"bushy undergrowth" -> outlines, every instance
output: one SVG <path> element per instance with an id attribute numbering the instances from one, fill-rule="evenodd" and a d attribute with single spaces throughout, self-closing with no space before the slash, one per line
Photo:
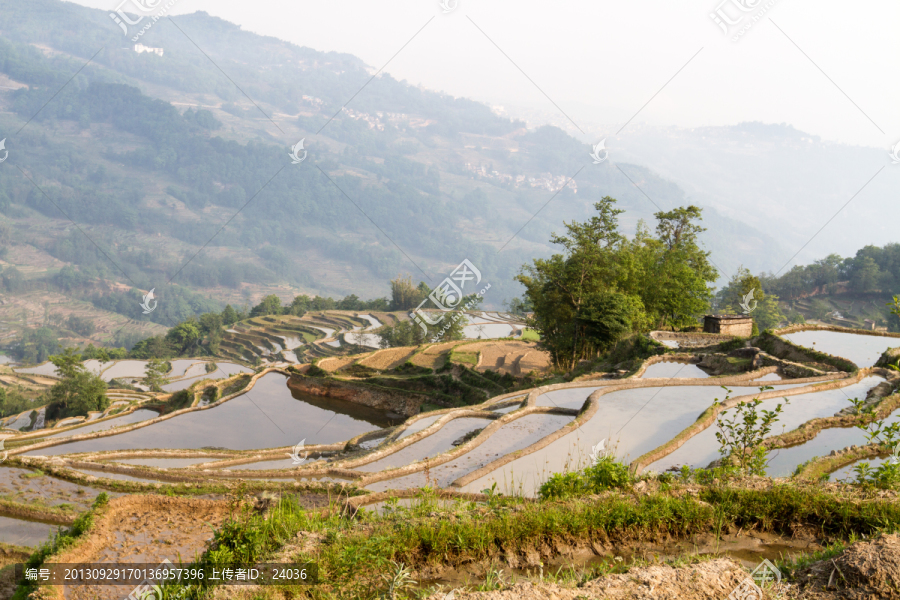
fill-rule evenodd
<path id="1" fill-rule="evenodd" d="M 595 464 L 586 468 L 582 471 L 554 474 L 540 487 L 539 496 L 544 499 L 559 499 L 589 495 L 610 489 L 623 488 L 631 485 L 634 479 L 626 465 L 617 461 L 612 456 L 603 456 Z"/>
<path id="2" fill-rule="evenodd" d="M 739 528 L 789 535 L 799 526 L 812 526 L 826 538 L 846 540 L 900 527 L 900 503 L 880 499 L 849 501 L 824 490 L 783 485 L 759 491 L 716 486 L 699 489 L 698 497 L 660 492 L 642 496 L 611 492 L 601 499 L 549 500 L 531 503 L 495 495 L 486 506 L 460 500 L 450 504 L 427 492 L 420 505 L 408 508 L 389 503 L 383 517 L 361 510 L 352 520 L 335 511 L 328 513 L 306 512 L 291 498 L 283 498 L 267 518 L 249 511 L 219 529 L 212 547 L 201 560 L 208 566 L 267 560 L 286 543 L 297 544 L 298 533 L 317 536 L 321 541 L 313 554 L 298 552 L 290 557 L 295 563 L 313 561 L 318 565 L 319 585 L 302 589 L 310 598 L 378 598 L 385 592 L 384 576 L 402 566 L 418 568 L 431 564 L 459 565 L 487 559 L 500 553 L 525 553 L 557 541 L 592 540 L 599 534 L 624 540 L 657 535 L 681 537 Z M 620 484 L 620 470 L 613 461 L 600 461 L 605 466 L 593 472 L 612 489 Z"/>

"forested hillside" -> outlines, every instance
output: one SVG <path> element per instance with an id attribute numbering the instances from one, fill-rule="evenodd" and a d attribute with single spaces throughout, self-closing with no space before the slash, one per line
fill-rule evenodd
<path id="1" fill-rule="evenodd" d="M 171 326 L 191 316 L 232 305 L 252 305 L 267 293 L 385 296 L 389 278 L 407 272 L 434 285 L 464 257 L 476 264 L 493 286 L 485 305 L 497 307 L 522 291 L 514 279 L 521 264 L 551 253 L 547 240 L 568 221 L 589 215 L 593 203 L 607 195 L 620 199 L 624 232 L 634 232 L 638 220 L 687 203 L 681 190 L 640 165 L 590 163 L 589 146 L 550 126 L 528 131 L 523 123 L 500 117 L 480 103 L 422 90 L 382 74 L 369 81 L 375 71 L 350 55 L 324 53 L 250 33 L 204 13 L 159 20 L 140 43 L 164 49 L 164 56 L 136 52 L 107 13 L 53 0 L 26 3 L 0 2 L 0 128 L 10 154 L 0 170 L 0 231 L 5 291 L 16 296 L 0 313 L 6 323 L 61 327 L 71 308 L 78 318 L 109 318 L 86 337 L 121 344 L 150 331 L 122 339 L 143 322 Z M 725 273 L 737 266 L 743 254 L 775 244 L 764 235 L 706 209 L 702 241 L 713 251 L 712 260 Z M 153 288 L 160 307 L 147 315 L 140 306 L 143 294 Z M 303 138 L 308 159 L 292 165 L 289 149 Z M 28 296 L 41 290 L 40 301 Z"/>

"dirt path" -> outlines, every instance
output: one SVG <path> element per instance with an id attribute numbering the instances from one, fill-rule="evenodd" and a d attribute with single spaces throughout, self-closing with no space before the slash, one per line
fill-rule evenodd
<path id="1" fill-rule="evenodd" d="M 228 504 L 223 501 L 217 501 L 148 495 L 144 496 L 127 496 L 111 500 L 85 539 L 55 559 L 55 563 L 139 563 L 158 564 L 167 559 L 173 563 L 188 562 L 205 550 L 214 533 L 227 516 Z M 119 600 L 127 596 L 135 586 L 69 586 L 52 588 L 55 599 L 84 600 Z"/>

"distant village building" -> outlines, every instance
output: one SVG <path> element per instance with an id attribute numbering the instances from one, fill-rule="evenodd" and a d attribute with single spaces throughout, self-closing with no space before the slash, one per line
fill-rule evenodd
<path id="1" fill-rule="evenodd" d="M 153 53 L 159 56 L 163 56 L 164 52 L 164 48 L 157 48 L 145 46 L 142 44 L 135 44 L 134 51 L 138 53 L 143 53 L 147 52 L 149 53 Z"/>
<path id="2" fill-rule="evenodd" d="M 753 328 L 753 321 L 752 317 L 741 315 L 706 315 L 704 318 L 704 332 L 709 333 L 724 334 L 742 337 L 751 337 Z"/>
<path id="3" fill-rule="evenodd" d="M 876 325 L 875 321 L 869 319 L 865 319 L 864 322 L 864 328 L 870 330 L 875 330 L 876 326 Z"/>

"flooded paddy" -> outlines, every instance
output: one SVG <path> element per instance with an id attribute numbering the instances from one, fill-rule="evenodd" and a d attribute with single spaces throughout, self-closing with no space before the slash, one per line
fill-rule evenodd
<path id="1" fill-rule="evenodd" d="M 347 440 L 357 435 L 391 425 L 391 421 L 385 413 L 340 400 L 293 394 L 286 384 L 287 377 L 277 373 L 270 373 L 256 381 L 255 386 L 248 392 L 211 409 L 189 412 L 152 425 L 118 435 L 72 443 L 39 450 L 35 454 L 51 455 L 108 450 L 218 448 L 245 450 L 292 446 L 305 439 L 307 444 L 328 444 Z"/>
<path id="2" fill-rule="evenodd" d="M 874 366 L 881 354 L 888 348 L 900 346 L 900 338 L 877 336 L 829 331 L 803 331 L 780 336 L 796 344 L 850 360 L 862 368 Z"/>
<path id="3" fill-rule="evenodd" d="M 402 439 L 427 428 L 436 422 L 441 417 L 445 415 L 440 414 L 421 418 L 407 427 L 397 439 Z"/>
<path id="4" fill-rule="evenodd" d="M 111 472 L 102 470 L 84 469 L 71 469 L 74 471 L 81 474 L 98 478 L 115 479 L 113 480 L 129 481 L 145 483 L 164 483 L 162 480 L 150 478 L 141 478 L 119 473 Z"/>
<path id="5" fill-rule="evenodd" d="M 173 392 L 188 388 L 196 382 L 206 379 L 223 379 L 239 373 L 253 373 L 252 369 L 243 366 L 235 363 L 223 362 L 216 362 L 217 368 L 212 372 L 206 372 L 206 363 L 202 363 L 197 370 L 201 372 L 197 375 L 193 375 L 193 366 L 187 374 L 191 377 L 186 377 L 162 386 L 162 389 L 167 392 Z"/>
<path id="6" fill-rule="evenodd" d="M 367 333 L 349 332 L 344 334 L 344 338 L 347 343 L 352 344 L 369 347 L 369 348 L 380 349 L 381 339 L 379 335 L 372 333 Z"/>
<path id="7" fill-rule="evenodd" d="M 152 419 L 158 417 L 159 412 L 147 409 L 138 409 L 130 413 L 103 421 L 46 436 L 46 439 L 67 437 L 92 433 L 109 429 L 119 426 L 128 425 Z"/>
<path id="8" fill-rule="evenodd" d="M 606 448 L 626 463 L 658 447 L 691 425 L 717 399 L 724 400 L 726 393 L 720 386 L 674 386 L 641 388 L 609 392 L 599 398 L 599 409 L 592 419 L 574 431 L 531 454 L 523 456 L 495 471 L 464 487 L 465 491 L 481 491 L 496 482 L 501 492 L 533 496 L 543 482 L 553 474 L 582 468 L 588 464 L 592 447 L 605 440 Z M 574 388 L 567 390 L 558 390 L 544 395 L 556 394 L 556 402 L 561 406 L 578 409 L 591 393 L 598 388 Z M 732 387 L 732 396 L 757 393 L 758 387 Z M 566 397 L 558 392 L 571 392 L 572 396 Z"/>
<path id="9" fill-rule="evenodd" d="M 89 508 L 100 491 L 96 489 L 52 477 L 36 471 L 11 467 L 0 467 L 0 499 L 24 503 L 39 503 L 49 506 L 57 506 L 65 504 L 71 504 L 81 511 Z M 118 495 L 107 492 L 112 496 Z"/>
<path id="10" fill-rule="evenodd" d="M 47 362 L 37 366 L 31 367 L 14 368 L 15 373 L 51 376 L 56 376 L 57 374 L 56 366 L 52 362 Z"/>
<path id="11" fill-rule="evenodd" d="M 793 429 L 814 418 L 828 417 L 845 408 L 851 406 L 848 398 L 864 398 L 869 389 L 885 380 L 880 377 L 866 377 L 858 383 L 842 388 L 800 395 L 788 396 L 789 403 L 785 405 L 778 421 L 772 431 L 773 436 Z M 659 472 L 686 464 L 696 468 L 702 468 L 720 457 L 719 444 L 715 435 L 719 428 L 714 424 L 696 435 L 672 453 L 647 467 L 648 470 Z M 760 405 L 759 410 L 773 410 L 779 403 L 784 404 L 784 399 L 777 397 L 766 400 Z M 776 468 L 780 461 L 775 457 L 770 464 L 770 468 Z M 724 417 L 728 418 L 734 416 L 735 410 L 731 408 Z M 789 475 L 795 466 L 807 459 L 805 458 L 791 465 Z M 787 449 L 782 449 L 773 452 L 771 456 L 779 453 L 783 455 Z M 783 456 L 781 460 L 792 460 Z M 831 430 L 823 430 L 820 435 Z M 782 389 L 787 386 L 777 386 Z"/>
<path id="12" fill-rule="evenodd" d="M 141 360 L 122 360 L 113 365 L 102 372 L 101 377 L 104 381 L 109 381 L 113 379 L 126 377 L 135 378 L 143 378 L 146 374 L 147 361 Z"/>
<path id="13" fill-rule="evenodd" d="M 52 533 L 55 532 L 58 526 L 39 522 L 0 516 L 0 542 L 10 544 L 29 547 L 35 547 L 48 540 Z"/>
<path id="14" fill-rule="evenodd" d="M 5 427 L 12 429 L 21 431 L 30 428 L 32 420 L 31 415 L 31 411 L 27 411 L 17 417 L 8 419 Z"/>
<path id="15" fill-rule="evenodd" d="M 302 465 L 313 461 L 313 459 L 308 459 L 304 460 L 300 463 L 296 463 L 292 458 L 286 458 L 280 459 L 268 460 L 229 466 L 222 469 L 225 470 L 275 470 L 296 468 Z"/>
<path id="16" fill-rule="evenodd" d="M 640 378 L 709 378 L 707 373 L 694 364 L 674 362 L 660 362 L 649 366 L 641 376 Z"/>
<path id="17" fill-rule="evenodd" d="M 847 428 L 831 428 L 822 430 L 812 439 L 802 444 L 773 451 L 767 471 L 768 476 L 780 477 L 792 475 L 797 466 L 814 457 L 828 455 L 832 450 L 839 449 L 854 445 L 862 446 L 868 443 L 863 431 L 855 427 Z M 900 409 L 891 414 L 884 422 L 888 424 L 900 421 Z"/>
<path id="18" fill-rule="evenodd" d="M 853 470 L 854 467 L 862 463 L 868 463 L 873 471 L 879 466 L 891 459 L 890 455 L 883 457 L 874 457 L 857 460 L 830 473 L 829 481 L 856 482 L 856 474 Z"/>
<path id="19" fill-rule="evenodd" d="M 121 459 L 112 459 L 111 463 L 126 465 L 145 466 L 159 468 L 181 468 L 193 465 L 217 460 L 216 458 L 208 457 L 200 458 L 143 458 Z"/>
<path id="20" fill-rule="evenodd" d="M 513 332 L 513 326 L 503 323 L 481 321 L 470 325 L 463 326 L 463 334 L 466 339 L 491 339 L 511 337 Z"/>
<path id="21" fill-rule="evenodd" d="M 785 379 L 776 372 L 772 372 L 765 375 L 753 381 L 758 381 L 762 382 L 767 381 L 781 381 Z"/>
<path id="22" fill-rule="evenodd" d="M 469 452 L 449 462 L 430 469 L 428 473 L 422 472 L 370 484 L 366 488 L 373 491 L 381 491 L 389 489 L 404 489 L 423 486 L 428 484 L 440 487 L 447 487 L 455 480 L 505 455 L 527 447 L 571 422 L 574 417 L 558 415 L 536 414 L 522 417 L 503 426 L 485 441 Z"/>
<path id="23" fill-rule="evenodd" d="M 453 420 L 443 426 L 439 431 L 407 447 L 374 462 L 355 467 L 354 470 L 366 472 L 374 472 L 402 466 L 428 458 L 431 458 L 454 448 L 453 442 L 472 431 L 483 428 L 490 424 L 493 420 L 482 418 L 461 417 Z"/>

